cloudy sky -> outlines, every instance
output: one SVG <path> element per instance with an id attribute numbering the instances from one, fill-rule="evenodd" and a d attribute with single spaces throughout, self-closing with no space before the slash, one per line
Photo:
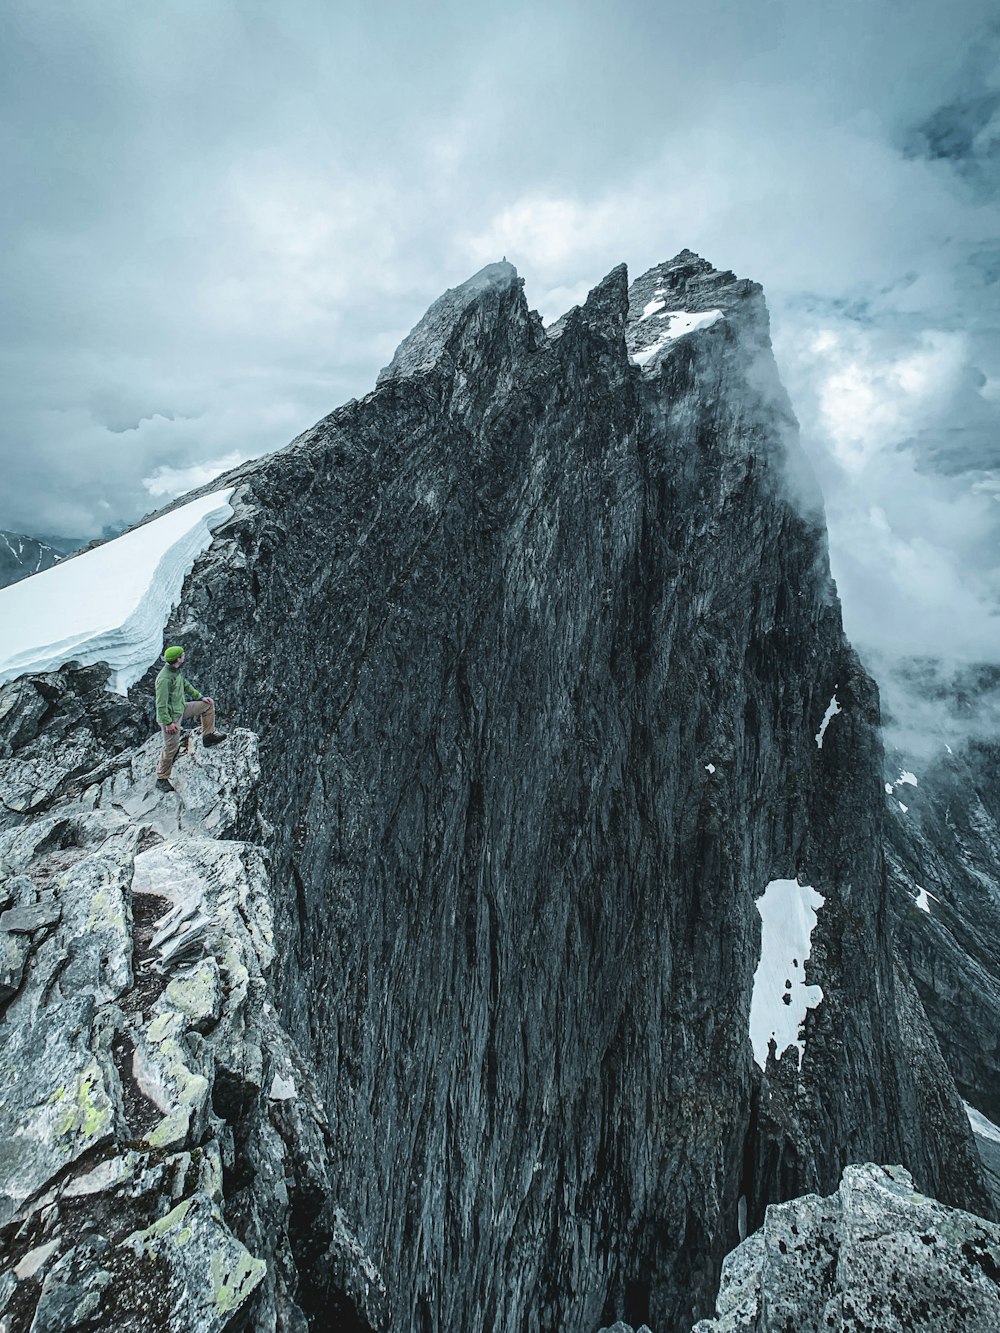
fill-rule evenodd
<path id="1" fill-rule="evenodd" d="M 826 498 L 834 565 L 850 635 L 874 654 L 935 652 L 1000 661 L 1000 133 L 1000 26 L 992 0 L 755 0 L 551 0 L 546 4 L 188 0 L 38 0 L 0 10 L 0 149 L 3 169 L 0 328 L 0 529 L 88 538 L 149 511 L 235 462 L 279 446 L 346 399 L 363 394 L 429 302 L 483 264 L 506 254 L 525 277 L 528 300 L 548 319 L 560 314 L 623 258 L 633 275 L 686 247 L 765 286 L 776 355 Z"/>

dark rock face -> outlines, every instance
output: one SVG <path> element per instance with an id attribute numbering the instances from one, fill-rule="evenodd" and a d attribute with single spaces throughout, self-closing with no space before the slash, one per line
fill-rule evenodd
<path id="1" fill-rule="evenodd" d="M 941 740 L 929 757 L 894 755 L 895 764 L 886 770 L 888 862 L 898 916 L 899 946 L 962 1097 L 992 1121 L 1000 1123 L 1000 841 L 1000 747 L 985 728 L 981 739 L 947 745 Z M 966 672 L 943 700 L 958 727 L 974 707 L 978 720 L 1000 712 L 1000 673 L 995 667 Z M 941 694 L 931 680 L 927 693 Z"/>
<path id="2" fill-rule="evenodd" d="M 46 543 L 27 535 L 0 530 L 0 589 L 52 566 L 62 558 L 62 553 Z"/>
<path id="3" fill-rule="evenodd" d="M 996 777 L 1000 746 L 979 742 L 921 769 L 918 788 L 902 789 L 893 803 L 890 861 L 894 882 L 899 890 L 900 946 L 961 1094 L 993 1121 L 1000 1121 L 1000 881 L 1000 782 Z M 897 807 L 900 800 L 908 807 L 905 813 Z"/>
<path id="4" fill-rule="evenodd" d="M 282 453 L 233 473 L 235 513 L 194 569 L 168 634 L 185 642 L 200 684 L 263 738 L 262 798 L 278 887 L 276 989 L 280 1015 L 313 1063 L 330 1120 L 332 1190 L 388 1281 L 387 1310 L 397 1328 L 589 1329 L 619 1319 L 678 1330 L 710 1310 L 722 1257 L 774 1200 L 834 1189 L 849 1161 L 902 1160 L 923 1190 L 968 1209 L 990 1210 L 965 1118 L 917 997 L 894 957 L 882 845 L 883 800 L 876 691 L 844 639 L 821 523 L 797 461 L 794 419 L 776 377 L 761 289 L 685 252 L 632 284 L 620 268 L 548 332 L 528 309 L 513 268 L 497 264 L 434 305 L 365 399 L 336 411 Z M 772 878 L 797 876 L 824 895 L 806 973 L 825 998 L 806 1018 L 804 1060 L 773 1050 L 762 1075 L 746 1034 L 761 925 L 754 902 Z M 816 740 L 833 695 L 841 708 Z"/>

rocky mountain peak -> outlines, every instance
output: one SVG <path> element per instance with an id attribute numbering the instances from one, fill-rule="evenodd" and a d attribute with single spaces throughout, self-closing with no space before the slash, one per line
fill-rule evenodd
<path id="1" fill-rule="evenodd" d="M 621 385 L 627 377 L 628 362 L 623 335 L 628 311 L 628 278 L 626 264 L 619 264 L 590 291 L 583 305 L 573 307 L 543 332 L 549 346 L 555 349 L 560 362 L 567 366 L 567 374 L 572 363 L 598 361 L 616 384 Z"/>
<path id="2" fill-rule="evenodd" d="M 626 339 L 630 357 L 648 373 L 656 371 L 666 348 L 690 333 L 715 328 L 711 336 L 725 339 L 727 327 L 732 329 L 731 338 L 738 335 L 747 350 L 760 349 L 765 360 L 772 361 L 766 309 L 760 284 L 738 278 L 730 271 L 720 271 L 689 250 L 684 250 L 674 259 L 655 266 L 636 279 L 630 286 Z"/>
<path id="3" fill-rule="evenodd" d="M 706 260 L 685 249 L 674 259 L 652 267 L 635 280 L 630 291 L 630 318 L 638 316 L 637 308 L 640 302 L 658 294 L 667 300 L 668 307 L 675 301 L 686 309 L 696 312 L 718 306 L 725 313 L 732 313 L 742 307 L 749 298 L 762 297 L 762 287 L 749 279 L 738 279 L 731 270 L 717 270 Z"/>
<path id="4" fill-rule="evenodd" d="M 459 286 L 449 289 L 435 301 L 411 332 L 404 338 L 388 366 L 379 373 L 376 383 L 438 371 L 450 371 L 462 362 L 463 354 L 502 318 L 513 318 L 514 324 L 527 325 L 527 311 L 522 292 L 523 282 L 512 264 L 502 261 L 487 265 Z"/>
<path id="5" fill-rule="evenodd" d="M 583 307 L 583 318 L 592 327 L 600 329 L 606 336 L 619 337 L 624 330 L 629 307 L 627 266 L 623 263 L 614 268 L 589 294 Z"/>
<path id="6" fill-rule="evenodd" d="M 245 1076 L 232 1078 L 234 1054 L 179 1017 L 168 1020 L 201 1078 L 195 1128 L 217 1131 L 222 1173 L 162 1186 L 174 1211 L 200 1190 L 249 1257 L 272 1256 L 245 1303 L 265 1299 L 284 1328 L 319 1327 L 334 1299 L 354 1308 L 353 1328 L 590 1330 L 620 1319 L 678 1330 L 710 1312 L 724 1254 L 778 1202 L 806 1192 L 831 1195 L 849 1161 L 901 1161 L 921 1189 L 962 1207 L 990 1210 L 969 1126 L 918 997 L 895 957 L 882 846 L 884 819 L 877 690 L 844 638 L 820 521 L 804 517 L 785 477 L 794 424 L 778 386 L 760 287 L 684 252 L 629 285 L 622 265 L 545 336 L 511 265 L 493 265 L 433 303 L 370 393 L 334 412 L 286 450 L 232 475 L 232 513 L 196 557 L 166 627 L 234 727 L 229 755 L 257 753 L 241 722 L 260 734 L 260 777 L 212 767 L 228 808 L 224 841 L 266 842 L 274 931 L 243 1009 Z M 16 912 L 43 907 L 34 859 L 36 819 L 126 812 L 136 848 L 154 833 L 186 844 L 143 860 L 140 891 L 166 895 L 174 854 L 210 867 L 235 850 L 209 848 L 185 822 L 185 802 L 198 803 L 198 749 L 178 766 L 178 819 L 168 827 L 151 791 L 155 740 L 141 747 L 108 717 L 98 730 L 105 773 L 89 770 L 94 744 L 76 714 L 88 711 L 94 681 L 74 672 L 0 691 L 0 861 L 24 879 L 10 895 Z M 20 1012 L 42 1003 L 50 973 L 37 974 L 21 948 L 11 986 Z M 116 861 L 125 950 L 137 859 Z M 285 1092 L 310 1088 L 301 1134 L 285 1134 Z M 160 1224 L 175 1211 L 122 1238 L 157 1255 Z M 104 1060 L 107 1102 L 122 1100 L 122 1068 Z M 780 914 L 808 902 L 809 926 L 790 933 Z M 134 709 L 149 708 L 149 679 L 130 693 Z M 793 997 L 808 992 L 801 1023 L 786 1019 Z M 147 1044 L 145 1013 L 125 1030 Z M 17 1188 L 10 1228 L 24 1224 Z"/>

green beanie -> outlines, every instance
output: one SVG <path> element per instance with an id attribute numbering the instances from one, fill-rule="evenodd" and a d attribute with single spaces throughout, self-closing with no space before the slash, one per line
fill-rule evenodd
<path id="1" fill-rule="evenodd" d="M 164 660 L 169 664 L 175 664 L 183 656 L 184 650 L 181 646 L 171 646 L 166 649 L 163 654 Z"/>

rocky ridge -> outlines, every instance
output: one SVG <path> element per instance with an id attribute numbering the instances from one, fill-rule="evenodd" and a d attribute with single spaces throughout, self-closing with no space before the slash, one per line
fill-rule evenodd
<path id="1" fill-rule="evenodd" d="M 0 530 L 0 589 L 53 565 L 63 558 L 62 552 L 45 542 L 24 534 Z"/>
<path id="2" fill-rule="evenodd" d="M 66 769 L 34 763 L 35 781 L 48 790 L 44 813 L 1 831 L 0 1116 L 5 1131 L 0 1176 L 0 1319 L 6 1333 L 102 1328 L 208 1333 L 224 1329 L 305 1330 L 308 1311 L 323 1307 L 345 1328 L 366 1326 L 365 1308 L 377 1325 L 381 1282 L 333 1205 L 325 1167 L 329 1130 L 313 1078 L 265 998 L 274 949 L 265 828 L 255 807 L 259 768 L 255 736 L 238 730 L 226 746 L 208 752 L 195 740 L 177 766 L 177 796 L 153 791 L 156 740 L 118 753 L 105 776 L 90 774 L 60 797 Z M 54 672 L 44 684 L 72 710 L 74 681 Z"/>
<path id="3" fill-rule="evenodd" d="M 942 735 L 929 754 L 894 753 L 886 770 L 888 865 L 898 904 L 900 947 L 962 1096 L 993 1122 L 1000 1123 L 1000 876 L 1000 781 L 997 776 L 1000 747 L 994 739 L 1000 714 L 1000 674 L 995 667 L 968 671 L 946 688 L 933 678 L 922 682 L 927 696 L 936 701 Z M 946 742 L 951 720 L 953 745 Z"/>

